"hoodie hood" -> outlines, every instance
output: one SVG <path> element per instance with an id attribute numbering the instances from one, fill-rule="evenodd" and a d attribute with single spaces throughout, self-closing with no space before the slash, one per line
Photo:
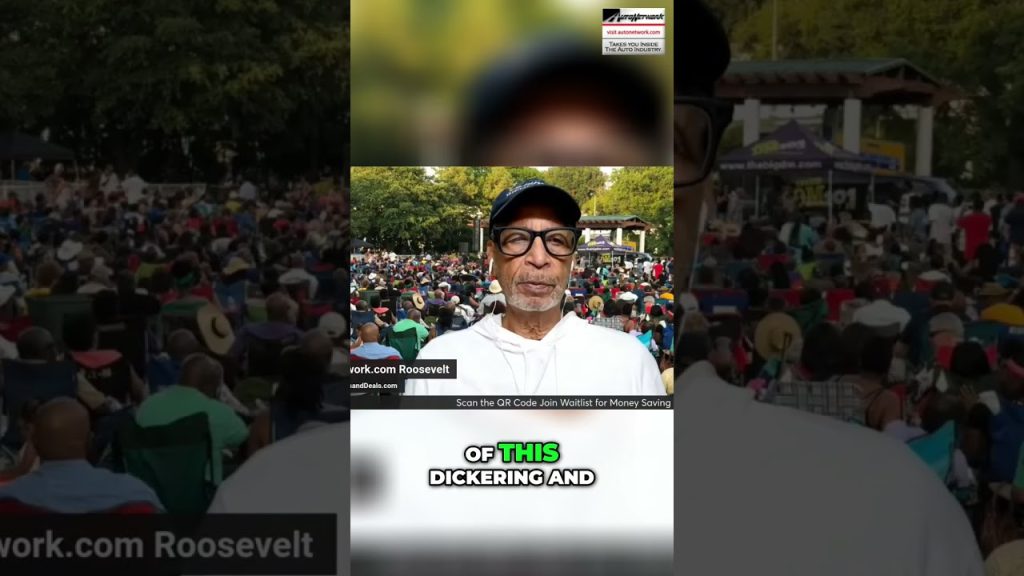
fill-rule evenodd
<path id="1" fill-rule="evenodd" d="M 517 394 L 524 395 L 537 394 L 545 380 L 554 377 L 556 391 L 560 388 L 560 378 L 558 362 L 558 349 L 565 344 L 578 325 L 587 323 L 572 314 L 567 314 L 540 340 L 531 340 L 506 329 L 502 325 L 503 315 L 491 314 L 471 327 L 499 349 L 513 376 Z"/>

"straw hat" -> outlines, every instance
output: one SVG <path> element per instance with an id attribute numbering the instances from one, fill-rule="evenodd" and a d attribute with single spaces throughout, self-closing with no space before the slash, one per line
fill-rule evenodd
<path id="1" fill-rule="evenodd" d="M 598 311 L 598 312 L 602 311 L 604 306 L 604 302 L 600 296 L 594 296 L 591 297 L 588 301 L 587 305 L 590 310 Z"/>
<path id="2" fill-rule="evenodd" d="M 785 313 L 773 313 L 766 316 L 759 322 L 755 332 L 755 348 L 759 355 L 766 360 L 779 359 L 801 338 L 801 330 L 795 319 Z"/>
<path id="3" fill-rule="evenodd" d="M 1011 292 L 1000 284 L 993 282 L 985 283 L 977 294 L 982 297 L 1002 297 L 1007 295 Z"/>
<path id="4" fill-rule="evenodd" d="M 425 303 L 422 296 L 418 293 L 414 293 L 411 298 L 415 308 L 418 310 L 423 310 L 425 306 Z"/>
<path id="5" fill-rule="evenodd" d="M 496 278 L 490 284 L 488 287 L 488 292 L 492 294 L 498 294 L 502 292 L 502 288 L 500 284 Z"/>
<path id="6" fill-rule="evenodd" d="M 1011 576 L 1024 574 L 1024 539 L 1020 539 L 1011 541 L 1000 546 L 990 553 L 988 557 L 985 561 L 985 573 L 990 576 Z"/>
<path id="7" fill-rule="evenodd" d="M 999 303 L 984 309 L 981 314 L 980 319 L 1010 326 L 1024 326 L 1024 311 L 1020 307 L 1005 303 Z"/>
<path id="8" fill-rule="evenodd" d="M 232 257 L 229 261 L 227 265 L 223 270 L 224 275 L 229 276 L 241 271 L 250 269 L 250 265 L 244 259 L 237 257 Z"/>
<path id="9" fill-rule="evenodd" d="M 197 321 L 204 344 L 216 355 L 226 355 L 233 344 L 235 339 L 230 322 L 220 309 L 212 304 L 208 304 L 197 311 Z"/>

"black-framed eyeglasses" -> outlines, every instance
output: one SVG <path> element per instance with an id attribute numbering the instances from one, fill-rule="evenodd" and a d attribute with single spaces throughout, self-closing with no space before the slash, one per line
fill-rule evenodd
<path id="1" fill-rule="evenodd" d="M 687 186 L 703 181 L 711 171 L 723 133 L 732 121 L 733 115 L 733 104 L 717 98 L 676 96 L 674 108 L 674 151 L 676 171 L 674 184 L 675 188 Z"/>
<path id="2" fill-rule="evenodd" d="M 524 255 L 530 250 L 536 238 L 541 238 L 544 248 L 551 256 L 558 257 L 569 256 L 575 252 L 581 232 L 578 228 L 567 227 L 551 228 L 537 231 L 518 227 L 496 227 L 491 229 L 491 238 L 501 253 L 506 256 L 515 257 Z"/>

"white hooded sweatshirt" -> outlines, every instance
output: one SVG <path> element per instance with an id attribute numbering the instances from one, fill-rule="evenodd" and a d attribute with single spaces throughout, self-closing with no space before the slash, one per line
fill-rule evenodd
<path id="1" fill-rule="evenodd" d="M 529 340 L 502 327 L 502 315 L 489 315 L 468 329 L 447 333 L 428 343 L 420 352 L 418 360 L 456 359 L 456 379 L 411 379 L 406 382 L 405 394 L 413 395 L 665 395 L 659 370 L 653 357 L 635 337 L 590 324 L 573 314 L 567 314 L 542 340 Z"/>

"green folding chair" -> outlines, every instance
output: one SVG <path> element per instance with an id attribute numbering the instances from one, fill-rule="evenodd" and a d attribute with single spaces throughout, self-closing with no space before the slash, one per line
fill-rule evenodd
<path id="1" fill-rule="evenodd" d="M 166 511 L 172 514 L 205 515 L 217 488 L 208 480 L 213 464 L 212 438 L 206 413 L 200 412 L 161 426 L 141 427 L 132 417 L 116 432 L 112 448 L 113 463 L 116 471 L 127 473 L 140 479 L 155 491 Z"/>
<path id="2" fill-rule="evenodd" d="M 404 361 L 411 361 L 415 360 L 420 349 L 419 336 L 414 326 L 410 328 L 396 332 L 391 332 L 388 338 L 389 345 L 398 350 Z"/>

